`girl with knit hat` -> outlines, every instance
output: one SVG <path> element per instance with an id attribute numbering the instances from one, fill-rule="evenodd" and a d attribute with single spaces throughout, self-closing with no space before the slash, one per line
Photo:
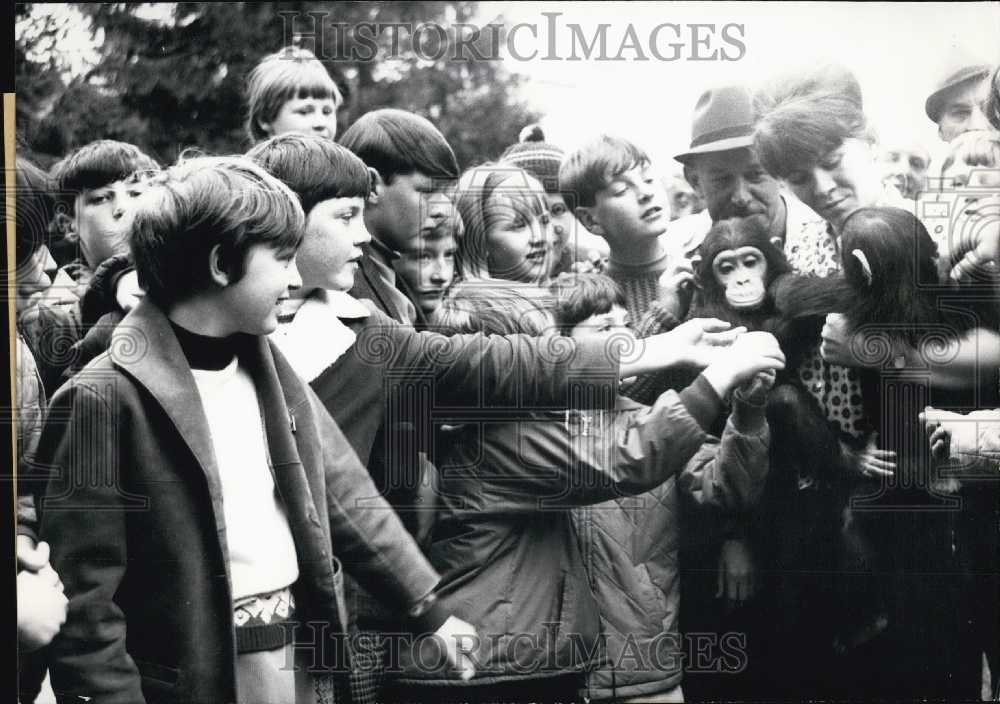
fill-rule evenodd
<path id="1" fill-rule="evenodd" d="M 609 255 L 608 244 L 602 239 L 594 236 L 579 226 L 573 212 L 574 204 L 572 194 L 562 192 L 559 187 L 558 173 L 565 154 L 561 148 L 546 142 L 544 133 L 538 124 L 527 125 L 520 133 L 519 142 L 507 148 L 500 157 L 500 162 L 517 166 L 535 177 L 543 186 L 556 239 L 555 255 L 552 261 L 552 276 L 571 271 L 601 271 Z"/>

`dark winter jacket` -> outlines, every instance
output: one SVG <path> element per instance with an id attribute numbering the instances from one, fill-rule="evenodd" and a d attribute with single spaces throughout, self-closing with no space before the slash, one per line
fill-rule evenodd
<path id="1" fill-rule="evenodd" d="M 211 440 L 192 372 L 165 315 L 145 300 L 116 329 L 110 350 L 97 358 L 55 394 L 40 443 L 37 463 L 51 477 L 40 509 L 40 536 L 52 546 L 52 564 L 64 583 L 69 601 L 68 620 L 51 647 L 50 669 L 53 689 L 61 699 L 80 694 L 94 702 L 160 702 L 221 704 L 236 701 L 235 636 L 222 493 Z M 270 463 L 294 539 L 300 575 L 293 587 L 298 619 L 322 624 L 322 628 L 299 629 L 299 643 L 326 645 L 346 628 L 340 564 L 384 602 L 407 610 L 432 591 L 439 579 L 390 508 L 381 500 L 363 465 L 317 398 L 267 339 L 246 337 L 239 354 L 256 387 L 264 421 Z M 325 650 L 328 665 L 344 664 Z"/>
<path id="2" fill-rule="evenodd" d="M 571 521 L 570 508 L 646 491 L 681 471 L 707 437 L 703 429 L 720 408 L 719 398 L 703 378 L 680 396 L 670 390 L 651 408 L 624 400 L 614 412 L 593 411 L 538 414 L 533 420 L 515 421 L 496 415 L 466 422 L 452 432 L 440 460 L 440 510 L 428 556 L 444 577 L 437 593 L 443 606 L 479 626 L 480 644 L 474 656 L 478 669 L 473 683 L 492 683 L 554 676 L 588 669 L 601 659 L 599 640 L 601 622 Z M 422 668 L 403 654 L 401 681 L 449 684 L 443 674 Z"/>

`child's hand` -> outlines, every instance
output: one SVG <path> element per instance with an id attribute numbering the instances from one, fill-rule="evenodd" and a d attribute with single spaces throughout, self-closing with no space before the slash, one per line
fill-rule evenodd
<path id="1" fill-rule="evenodd" d="M 445 623 L 435 631 L 434 636 L 443 648 L 450 665 L 459 672 L 462 680 L 467 681 L 475 675 L 475 666 L 469 654 L 474 651 L 479 639 L 474 626 L 454 616 L 449 616 Z"/>
<path id="2" fill-rule="evenodd" d="M 733 328 L 730 323 L 718 319 L 706 318 L 696 318 L 680 324 L 664 335 L 670 335 L 671 344 L 675 346 L 679 357 L 678 363 L 689 364 L 699 367 L 705 367 L 718 358 L 716 352 L 720 349 L 730 347 L 738 337 L 746 332 L 746 328 L 742 327 Z"/>
<path id="3" fill-rule="evenodd" d="M 124 313 L 133 309 L 145 294 L 139 286 L 137 273 L 134 269 L 121 276 L 117 283 L 115 290 L 115 300 Z"/>
<path id="4" fill-rule="evenodd" d="M 725 598 L 730 607 L 741 605 L 745 601 L 750 599 L 754 596 L 756 588 L 756 568 L 752 555 L 746 542 L 742 540 L 731 539 L 724 542 L 720 554 L 716 598 Z"/>
<path id="5" fill-rule="evenodd" d="M 665 309 L 679 319 L 686 317 L 692 296 L 695 282 L 695 276 L 691 262 L 686 258 L 680 257 L 660 275 L 658 282 L 659 298 Z"/>
<path id="6" fill-rule="evenodd" d="M 776 376 L 776 371 L 769 369 L 758 373 L 753 377 L 743 383 L 738 389 L 739 396 L 742 400 L 757 406 L 762 406 L 766 402 L 769 391 L 773 388 Z"/>
<path id="7" fill-rule="evenodd" d="M 33 539 L 26 535 L 17 535 L 16 540 L 16 549 L 17 569 L 20 570 L 24 569 L 33 572 L 37 572 L 48 565 L 50 552 L 49 546 L 45 541 L 41 542 L 36 545 Z"/>
<path id="8" fill-rule="evenodd" d="M 55 636 L 65 622 L 68 602 L 63 592 L 63 586 L 54 571 L 49 568 L 36 573 L 24 569 L 17 574 L 17 582 L 18 644 L 27 652 L 47 645 Z"/>
<path id="9" fill-rule="evenodd" d="M 721 398 L 725 398 L 734 387 L 761 372 L 784 369 L 785 358 L 775 337 L 768 332 L 747 332 L 736 338 L 732 345 L 718 353 L 715 361 L 706 368 L 702 373 Z"/>

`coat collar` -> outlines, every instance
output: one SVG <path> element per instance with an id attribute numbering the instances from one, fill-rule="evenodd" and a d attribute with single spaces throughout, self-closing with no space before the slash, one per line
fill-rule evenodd
<path id="1" fill-rule="evenodd" d="M 161 309 L 149 300 L 143 299 L 113 331 L 109 354 L 113 364 L 132 377 L 149 392 L 164 410 L 208 476 L 213 488 L 218 488 L 218 469 L 208 425 L 193 374 L 167 318 Z M 288 410 L 307 401 L 305 391 L 285 362 L 265 338 L 247 336 L 238 353 L 240 360 L 252 377 L 262 406 L 273 464 L 298 460 L 298 453 L 288 431 L 291 416 Z"/>

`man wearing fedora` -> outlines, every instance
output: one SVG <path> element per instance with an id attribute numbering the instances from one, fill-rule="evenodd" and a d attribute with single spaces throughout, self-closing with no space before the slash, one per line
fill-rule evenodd
<path id="1" fill-rule="evenodd" d="M 967 56 L 955 56 L 941 73 L 925 103 L 925 111 L 930 120 L 938 125 L 938 134 L 943 141 L 950 142 L 958 136 L 969 131 L 990 129 L 990 125 L 982 109 L 982 105 L 987 93 L 991 68 L 988 64 Z"/>
<path id="2" fill-rule="evenodd" d="M 694 254 L 713 222 L 734 217 L 759 216 L 767 219 L 771 239 L 785 247 L 786 252 L 801 239 L 828 238 L 825 221 L 790 193 L 779 187 L 779 183 L 763 169 L 752 147 L 755 119 L 750 92 L 742 86 L 730 85 L 706 90 L 699 99 L 694 110 L 691 144 L 688 150 L 674 157 L 683 165 L 684 176 L 707 206 L 701 213 L 677 219 L 668 226 L 667 235 L 671 251 L 681 251 L 686 257 Z"/>
<path id="3" fill-rule="evenodd" d="M 730 218 L 759 218 L 765 221 L 771 240 L 784 251 L 793 268 L 800 273 L 826 276 L 839 270 L 834 241 L 824 220 L 784 188 L 761 165 L 753 147 L 755 115 L 751 93 L 741 85 L 729 85 L 706 90 L 695 105 L 689 150 L 674 157 L 683 165 L 685 177 L 706 203 L 705 211 L 670 223 L 665 238 L 673 256 L 693 257 L 713 222 Z M 723 545 L 718 560 L 720 590 L 733 607 L 753 596 L 758 584 L 763 593 L 740 608 L 728 610 L 712 598 L 716 593 L 704 576 L 712 571 L 711 555 L 687 554 L 682 566 L 682 629 L 686 632 L 741 632 L 746 634 L 746 669 L 741 673 L 713 675 L 693 674 L 685 678 L 685 689 L 692 700 L 719 700 L 798 695 L 815 696 L 821 693 L 797 688 L 797 682 L 822 682 L 822 664 L 809 655 L 819 651 L 788 635 L 790 629 L 778 627 L 778 623 L 797 622 L 791 631 L 808 634 L 813 619 L 826 617 L 801 603 L 780 603 L 794 592 L 794 583 L 778 584 L 775 572 L 766 584 L 758 564 L 760 555 L 754 555 L 752 534 L 744 538 L 738 529 Z M 793 519 L 780 525 L 796 525 Z"/>

